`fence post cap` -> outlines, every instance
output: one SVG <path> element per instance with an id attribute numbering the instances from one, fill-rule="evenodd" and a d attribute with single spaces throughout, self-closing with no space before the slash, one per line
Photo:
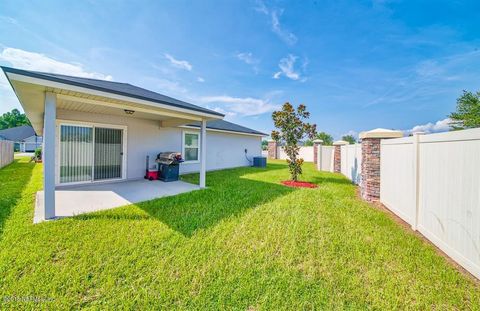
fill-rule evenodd
<path id="1" fill-rule="evenodd" d="M 319 139 L 315 139 L 314 141 L 313 139 L 313 143 L 323 143 L 323 140 Z"/>
<path id="2" fill-rule="evenodd" d="M 361 132 L 359 136 L 361 138 L 359 139 L 372 138 L 399 138 L 403 137 L 403 132 L 401 131 L 385 129 L 381 128 L 377 128 L 369 131 Z"/>
<path id="3" fill-rule="evenodd" d="M 338 140 L 338 141 L 333 142 L 334 147 L 335 146 L 347 145 L 350 144 L 346 141 L 342 140 Z"/>
<path id="4" fill-rule="evenodd" d="M 424 135 L 427 133 L 422 131 L 418 131 L 416 132 L 412 132 L 412 135 Z"/>

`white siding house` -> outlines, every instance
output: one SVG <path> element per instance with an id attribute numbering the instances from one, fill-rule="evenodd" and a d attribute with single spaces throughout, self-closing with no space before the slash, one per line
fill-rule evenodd
<path id="1" fill-rule="evenodd" d="M 0 130 L 0 140 L 8 140 L 14 142 L 14 150 L 22 152 L 33 152 L 37 148 L 41 147 L 43 141 L 42 137 L 37 135 L 34 130 L 32 126 L 26 125 Z"/>
<path id="2" fill-rule="evenodd" d="M 55 198 L 56 188 L 68 185 L 87 184 L 94 185 L 98 183 L 141 179 L 145 176 L 146 156 L 150 156 L 150 166 L 159 152 L 181 152 L 186 161 L 180 165 L 180 173 L 200 172 L 199 187 L 204 188 L 206 184 L 206 171 L 251 165 L 252 157 L 261 156 L 261 138 L 266 135 L 258 131 L 225 121 L 222 114 L 147 90 L 128 84 L 15 69 L 2 67 L 37 135 L 43 136 L 44 190 L 41 197 L 44 212 L 43 219 L 55 218 Z"/>

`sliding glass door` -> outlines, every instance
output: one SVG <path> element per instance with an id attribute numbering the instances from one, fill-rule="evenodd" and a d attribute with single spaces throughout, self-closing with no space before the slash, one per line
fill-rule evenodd
<path id="1" fill-rule="evenodd" d="M 89 181 L 92 181 L 93 149 L 93 128 L 91 127 L 65 125 L 61 125 L 60 132 L 60 183 L 69 183 Z"/>
<path id="2" fill-rule="evenodd" d="M 60 144 L 59 148 L 60 164 L 60 183 L 78 183 L 122 178 L 123 164 L 123 129 L 77 125 L 60 125 Z"/>
<path id="3" fill-rule="evenodd" d="M 117 179 L 122 177 L 122 158 L 123 154 L 122 135 L 123 131 L 121 129 L 103 128 L 95 127 L 95 145 L 94 168 L 94 180 Z"/>

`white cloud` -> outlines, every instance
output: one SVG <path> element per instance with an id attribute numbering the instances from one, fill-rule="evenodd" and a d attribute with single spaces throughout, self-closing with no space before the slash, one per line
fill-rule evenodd
<path id="1" fill-rule="evenodd" d="M 0 60 L 8 63 L 17 68 L 54 73 L 69 75 L 88 78 L 108 80 L 113 80 L 112 76 L 103 74 L 102 73 L 86 71 L 82 64 L 76 63 L 69 63 L 58 61 L 43 54 L 23 50 L 9 47 L 5 47 L 0 54 Z"/>
<path id="2" fill-rule="evenodd" d="M 188 93 L 188 90 L 179 84 L 178 82 L 165 79 L 159 79 L 156 78 L 152 79 L 154 84 L 156 88 L 160 90 L 160 93 L 165 93 L 175 95 Z"/>
<path id="3" fill-rule="evenodd" d="M 477 50 L 448 55 L 447 56 L 423 60 L 396 73 L 388 73 L 382 80 L 389 80 L 388 86 L 381 90 L 382 92 L 363 105 L 363 108 L 381 104 L 398 104 L 402 103 L 409 104 L 414 101 L 419 102 L 427 102 L 444 94 L 450 96 L 453 94 L 458 94 L 459 90 L 474 88 L 474 82 L 478 75 L 477 69 L 479 62 L 480 51 Z M 375 88 L 373 88 L 371 94 L 375 93 Z"/>
<path id="4" fill-rule="evenodd" d="M 259 115 L 265 113 L 270 112 L 278 108 L 278 105 L 273 104 L 267 99 L 263 99 L 247 97 L 242 98 L 238 97 L 233 97 L 225 95 L 220 96 L 211 96 L 201 97 L 200 100 L 202 103 L 211 104 L 215 104 L 216 106 L 210 109 L 215 109 L 223 113 L 227 113 L 232 116 L 235 115 L 248 116 L 252 116 Z"/>
<path id="5" fill-rule="evenodd" d="M 1 102 L 0 109 L 0 115 L 4 112 L 9 111 L 15 108 L 22 110 L 21 109 L 21 108 L 17 98 L 16 97 L 8 81 L 5 76 L 6 75 L 0 74 L 0 104 Z"/>
<path id="6" fill-rule="evenodd" d="M 260 62 L 260 60 L 254 57 L 252 53 L 250 52 L 243 52 L 241 53 L 237 53 L 236 56 L 237 59 L 249 65 L 251 65 L 253 70 L 255 74 L 258 74 L 259 70 L 258 66 L 257 66 Z"/>
<path id="7" fill-rule="evenodd" d="M 201 77 L 197 77 L 197 81 L 202 83 L 205 82 L 205 79 Z"/>
<path id="8" fill-rule="evenodd" d="M 297 71 L 295 69 L 295 63 L 298 57 L 295 56 L 291 54 L 290 54 L 286 57 L 281 59 L 278 66 L 279 66 L 280 70 L 281 71 L 276 72 L 273 76 L 274 79 L 278 79 L 283 75 L 290 79 L 294 80 L 298 80 L 301 78 L 301 74 Z M 303 78 L 302 81 L 304 80 Z"/>
<path id="9" fill-rule="evenodd" d="M 449 131 L 450 129 L 450 124 L 452 120 L 449 118 L 445 118 L 447 119 L 440 120 L 435 123 L 428 123 L 421 125 L 417 125 L 412 128 L 408 130 L 404 130 L 404 131 L 407 135 L 410 134 L 417 132 L 433 133 Z"/>
<path id="10" fill-rule="evenodd" d="M 291 32 L 283 28 L 280 21 L 280 17 L 283 13 L 283 9 L 278 10 L 276 9 L 270 9 L 261 1 L 257 1 L 257 5 L 254 9 L 258 12 L 263 14 L 269 16 L 272 30 L 279 38 L 289 45 L 294 45 L 298 40 L 296 36 Z"/>
<path id="11" fill-rule="evenodd" d="M 426 77 L 436 76 L 444 73 L 444 69 L 439 65 L 437 61 L 433 60 L 427 60 L 419 63 L 416 68 L 415 71 L 419 76 Z"/>
<path id="12" fill-rule="evenodd" d="M 170 64 L 174 67 L 182 69 L 189 71 L 191 71 L 193 67 L 192 66 L 188 61 L 184 60 L 178 60 L 174 58 L 174 57 L 167 53 L 164 54 L 164 55 L 170 62 Z"/>
<path id="13" fill-rule="evenodd" d="M 279 36 L 284 42 L 290 45 L 294 45 L 297 41 L 297 37 L 291 32 L 282 28 L 280 23 L 279 16 L 283 15 L 283 10 L 279 11 L 272 11 L 271 14 L 271 18 L 272 28 L 273 32 Z"/>
<path id="14" fill-rule="evenodd" d="M 241 53 L 237 53 L 236 56 L 237 58 L 247 64 L 252 65 L 256 64 L 260 61 L 258 59 L 254 58 L 252 53 L 250 52 L 245 52 Z"/>

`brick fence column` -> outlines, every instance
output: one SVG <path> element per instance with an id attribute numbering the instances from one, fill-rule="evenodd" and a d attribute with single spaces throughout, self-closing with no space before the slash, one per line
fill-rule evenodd
<path id="1" fill-rule="evenodd" d="M 314 159 L 314 163 L 317 164 L 319 157 L 318 151 L 319 147 L 323 141 L 324 140 L 316 139 L 314 140 L 313 141 L 313 145 Z"/>
<path id="2" fill-rule="evenodd" d="M 384 129 L 377 129 L 360 133 L 362 152 L 361 175 L 361 192 L 362 198 L 368 201 L 378 201 L 380 198 L 380 176 L 381 142 L 382 139 L 397 138 L 403 137 L 403 133 L 401 131 L 397 131 Z"/>
<path id="3" fill-rule="evenodd" d="M 268 158 L 273 159 L 277 159 L 277 142 L 273 140 L 269 140 L 268 143 Z"/>
<path id="4" fill-rule="evenodd" d="M 343 145 L 347 145 L 348 143 L 348 142 L 341 140 L 337 141 L 336 140 L 333 144 L 334 148 L 334 172 L 339 173 L 341 172 L 341 146 Z"/>

